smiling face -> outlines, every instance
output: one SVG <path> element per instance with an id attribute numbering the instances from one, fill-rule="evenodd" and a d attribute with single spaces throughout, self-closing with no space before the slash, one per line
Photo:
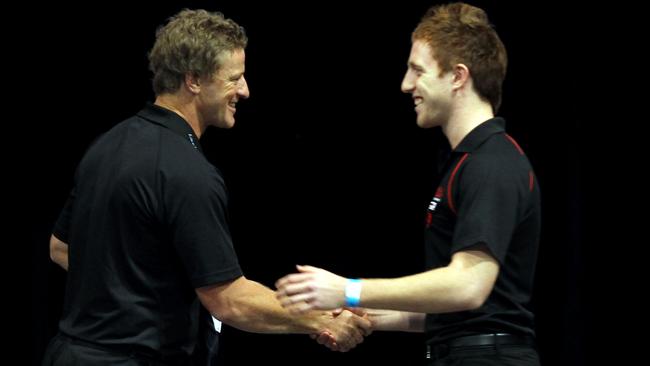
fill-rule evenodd
<path id="1" fill-rule="evenodd" d="M 439 66 L 433 55 L 431 48 L 425 41 L 417 40 L 413 42 L 408 61 L 408 68 L 401 85 L 402 92 L 411 93 L 415 106 L 415 110 L 417 114 L 417 125 L 423 128 L 429 128 L 443 125 L 449 120 L 452 98 L 452 89 L 453 73 L 449 72 L 441 75 Z"/>
<path id="2" fill-rule="evenodd" d="M 239 100 L 248 98 L 250 93 L 244 76 L 245 68 L 245 53 L 243 49 L 237 49 L 233 51 L 224 53 L 221 57 L 221 66 L 210 80 L 201 79 L 201 91 L 198 96 L 198 103 L 200 116 L 206 125 L 210 125 L 222 128 L 230 128 L 234 126 L 235 120 L 236 105 Z"/>

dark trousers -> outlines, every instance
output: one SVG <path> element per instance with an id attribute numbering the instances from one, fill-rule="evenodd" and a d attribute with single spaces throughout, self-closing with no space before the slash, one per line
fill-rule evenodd
<path id="1" fill-rule="evenodd" d="M 212 317 L 204 308 L 201 308 L 199 324 L 199 335 L 196 347 L 192 357 L 192 364 L 196 366 L 216 366 L 219 346 L 219 333 L 214 329 Z"/>
<path id="2" fill-rule="evenodd" d="M 428 354 L 427 365 L 432 366 L 540 366 L 537 351 L 533 347 L 525 345 L 491 345 L 489 346 L 475 346 L 451 348 L 449 349 L 439 348 L 434 352 Z"/>
<path id="3" fill-rule="evenodd" d="M 189 359 L 169 360 L 157 360 L 142 354 L 110 350 L 99 346 L 90 345 L 84 342 L 73 340 L 58 333 L 52 340 L 47 347 L 43 361 L 41 366 L 78 366 L 95 365 L 99 366 L 103 365 L 120 366 L 185 366 L 189 365 Z"/>

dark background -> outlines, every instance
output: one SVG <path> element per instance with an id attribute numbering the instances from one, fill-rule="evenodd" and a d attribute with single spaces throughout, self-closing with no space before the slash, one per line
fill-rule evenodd
<path id="1" fill-rule="evenodd" d="M 57 4 L 39 5 L 39 16 L 35 23 L 39 47 L 30 50 L 28 38 L 24 52 L 30 55 L 39 88 L 38 102 L 30 103 L 29 112 L 33 119 L 29 141 L 36 154 L 27 161 L 30 198 L 25 204 L 31 214 L 28 221 L 31 253 L 31 341 L 33 365 L 39 362 L 47 342 L 54 335 L 63 300 L 65 273 L 48 259 L 48 236 L 70 189 L 74 171 L 85 149 L 97 135 L 138 111 L 146 101 L 153 101 L 146 55 L 152 45 L 156 26 L 184 7 L 220 11 L 246 28 L 249 40 L 246 75 L 252 97 L 239 105 L 236 126 L 230 130 L 209 130 L 202 141 L 209 159 L 224 172 L 231 196 L 232 231 L 238 255 L 246 276 L 269 286 L 300 263 L 320 266 L 345 276 L 392 277 L 423 271 L 423 215 L 436 183 L 435 151 L 440 136 L 438 131 L 417 129 L 411 98 L 399 91 L 410 48 L 410 34 L 432 1 L 369 3 L 336 2 L 295 4 L 263 4 L 255 2 L 185 1 L 171 5 L 109 2 L 77 6 Z M 585 365 L 604 356 L 592 351 L 598 341 L 593 331 L 605 325 L 597 312 L 587 300 L 601 274 L 595 263 L 607 254 L 586 249 L 598 235 L 586 231 L 599 217 L 591 178 L 593 162 L 583 130 L 593 120 L 585 111 L 597 103 L 582 86 L 583 74 L 570 67 L 573 62 L 597 57 L 590 42 L 592 18 L 577 10 L 532 3 L 470 2 L 485 8 L 508 50 L 509 64 L 500 115 L 506 118 L 508 131 L 523 147 L 535 167 L 542 190 L 544 218 L 534 298 L 541 358 L 544 365 Z M 422 335 L 377 332 L 349 354 L 334 354 L 302 335 L 256 335 L 224 327 L 220 356 L 226 365 L 278 362 L 285 365 L 332 361 L 339 365 L 381 363 L 394 359 L 405 365 L 420 363 L 422 356 Z"/>

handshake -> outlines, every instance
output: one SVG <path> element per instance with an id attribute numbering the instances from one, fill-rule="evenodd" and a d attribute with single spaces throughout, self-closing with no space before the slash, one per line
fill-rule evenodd
<path id="1" fill-rule="evenodd" d="M 327 313 L 326 327 L 316 334 L 311 334 L 310 337 L 333 351 L 346 352 L 363 342 L 364 338 L 372 333 L 372 324 L 365 310 L 358 308 L 341 308 Z"/>
<path id="2" fill-rule="evenodd" d="M 322 315 L 326 318 L 324 322 L 325 326 L 319 333 L 310 335 L 312 339 L 334 351 L 346 352 L 362 342 L 364 338 L 372 333 L 373 327 L 373 314 L 364 309 L 357 307 L 361 288 L 359 282 L 348 287 L 348 282 L 355 282 L 322 269 L 310 266 L 297 266 L 299 273 L 290 274 L 279 279 L 275 285 L 277 289 L 276 296 L 282 306 L 292 314 L 299 315 L 312 310 L 331 310 Z"/>

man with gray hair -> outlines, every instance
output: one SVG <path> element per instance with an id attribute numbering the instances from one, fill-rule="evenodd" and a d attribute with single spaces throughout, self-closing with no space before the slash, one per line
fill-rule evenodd
<path id="1" fill-rule="evenodd" d="M 258 333 L 302 333 L 328 337 L 332 350 L 347 351 L 363 340 L 370 330 L 370 321 L 348 311 L 336 316 L 331 312 L 313 311 L 296 317 L 281 307 L 272 290 L 243 276 L 232 244 L 227 217 L 227 194 L 222 175 L 203 155 L 199 141 L 207 127 L 230 128 L 234 125 L 237 103 L 250 95 L 244 73 L 247 38 L 243 28 L 221 14 L 198 10 L 183 10 L 157 31 L 155 43 L 149 55 L 156 99 L 134 116 L 118 124 L 94 142 L 79 164 L 71 194 L 54 228 L 50 243 L 51 259 L 68 270 L 64 308 L 57 335 L 48 346 L 43 365 L 142 365 L 188 365 L 196 344 L 199 306 L 203 305 L 213 316 L 236 328 Z"/>

